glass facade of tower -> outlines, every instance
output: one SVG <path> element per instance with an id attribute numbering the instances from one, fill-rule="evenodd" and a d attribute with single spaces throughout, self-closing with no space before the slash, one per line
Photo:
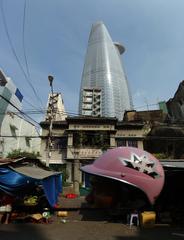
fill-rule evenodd
<path id="1" fill-rule="evenodd" d="M 127 80 L 122 65 L 120 56 L 124 51 L 124 47 L 117 43 L 113 43 L 113 42 L 105 26 L 102 22 L 98 22 L 93 24 L 89 38 L 87 51 L 85 61 L 82 77 L 81 84 L 79 104 L 79 114 L 82 114 L 82 93 L 84 88 L 97 88 L 101 89 L 102 94 L 101 101 L 102 112 L 102 116 L 107 117 L 116 117 L 121 121 L 123 117 L 124 111 L 132 109 L 132 102 Z"/>

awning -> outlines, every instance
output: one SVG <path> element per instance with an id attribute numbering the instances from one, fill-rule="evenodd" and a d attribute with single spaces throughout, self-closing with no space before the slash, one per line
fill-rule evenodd
<path id="1" fill-rule="evenodd" d="M 175 159 L 175 161 L 169 160 L 167 161 L 160 161 L 160 162 L 164 168 L 183 168 L 184 170 L 184 160 L 180 161 L 176 161 Z"/>
<path id="2" fill-rule="evenodd" d="M 16 166 L 14 167 L 10 166 L 10 168 L 17 172 L 26 176 L 28 176 L 32 178 L 41 180 L 43 179 L 51 176 L 60 174 L 61 173 L 50 171 L 44 170 L 44 169 L 34 166 Z"/>
<path id="3" fill-rule="evenodd" d="M 62 190 L 62 177 L 61 173 L 51 172 L 53 171 L 47 171 L 43 169 L 36 166 L 15 166 L 14 167 L 7 165 L 5 165 L 0 167 L 0 190 L 4 191 L 12 195 L 21 195 L 25 194 L 25 193 L 29 187 L 39 184 L 43 186 L 43 189 L 48 201 L 51 206 L 53 206 L 57 203 L 57 199 L 59 194 Z"/>
<path id="4" fill-rule="evenodd" d="M 12 163 L 15 163 L 20 161 L 20 162 L 26 158 L 24 157 L 20 157 L 22 158 L 14 159 L 7 158 L 3 159 L 0 159 L 0 166 L 4 165 L 8 165 Z"/>

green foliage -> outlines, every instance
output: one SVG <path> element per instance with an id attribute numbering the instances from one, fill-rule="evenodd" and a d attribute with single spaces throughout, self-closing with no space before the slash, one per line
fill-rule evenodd
<path id="1" fill-rule="evenodd" d="M 168 157 L 168 155 L 164 153 L 153 153 L 154 156 L 158 159 L 167 159 Z"/>
<path id="2" fill-rule="evenodd" d="M 92 133 L 89 131 L 83 131 L 79 132 L 75 132 L 73 136 L 74 136 L 73 141 L 74 147 L 88 147 L 97 148 L 95 147 L 101 148 L 108 149 L 110 144 L 110 137 L 108 133 L 107 132 L 97 131 Z"/>
<path id="3" fill-rule="evenodd" d="M 7 158 L 15 159 L 18 158 L 25 157 L 29 159 L 37 159 L 39 156 L 40 158 L 40 156 L 39 152 L 35 153 L 36 152 L 30 152 L 24 151 L 20 149 L 16 149 L 12 150 L 12 152 L 9 152 L 7 156 Z"/>

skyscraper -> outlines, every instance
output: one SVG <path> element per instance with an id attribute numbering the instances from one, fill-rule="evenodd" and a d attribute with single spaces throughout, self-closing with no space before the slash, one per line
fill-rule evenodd
<path id="1" fill-rule="evenodd" d="M 101 89 L 102 94 L 101 98 L 102 116 L 109 117 L 116 117 L 121 121 L 123 117 L 124 111 L 132 109 L 132 99 L 129 90 L 127 79 L 123 69 L 120 56 L 125 50 L 125 49 L 121 44 L 113 42 L 103 22 L 98 22 L 94 24 L 93 23 L 89 38 L 87 51 L 84 65 L 81 83 L 80 95 L 79 104 L 79 114 L 82 114 L 83 96 L 83 89 L 88 88 L 96 88 Z"/>

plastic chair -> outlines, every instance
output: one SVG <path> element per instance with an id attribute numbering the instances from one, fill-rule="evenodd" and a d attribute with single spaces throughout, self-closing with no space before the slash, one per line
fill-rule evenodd
<path id="1" fill-rule="evenodd" d="M 136 224 L 138 227 L 139 223 L 139 214 L 137 213 L 131 213 L 130 216 L 130 229 L 134 224 L 134 219 L 136 219 Z"/>

